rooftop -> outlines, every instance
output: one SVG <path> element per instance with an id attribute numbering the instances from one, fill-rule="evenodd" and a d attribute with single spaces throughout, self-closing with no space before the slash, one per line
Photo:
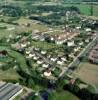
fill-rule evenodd
<path id="1" fill-rule="evenodd" d="M 7 83 L 3 82 L 0 82 L 0 100 L 10 100 L 14 98 L 19 94 L 22 92 L 22 87 L 21 86 L 17 84 Z"/>

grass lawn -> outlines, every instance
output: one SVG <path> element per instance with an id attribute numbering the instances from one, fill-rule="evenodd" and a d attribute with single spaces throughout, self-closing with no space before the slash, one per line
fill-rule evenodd
<path id="1" fill-rule="evenodd" d="M 92 64 L 88 63 L 90 62 L 86 62 L 84 63 L 80 63 L 79 67 L 74 73 L 76 77 L 78 77 L 83 80 L 83 81 L 89 83 L 87 84 L 91 84 L 95 85 L 98 89 L 98 65 Z"/>
<path id="2" fill-rule="evenodd" d="M 62 47 L 60 46 L 59 46 L 53 43 L 50 43 L 42 41 L 32 41 L 32 45 L 35 47 L 41 48 L 45 50 L 47 50 L 57 48 Z"/>
<path id="3" fill-rule="evenodd" d="M 0 23 L 1 28 L 2 27 L 6 27 L 6 29 L 0 29 L 0 38 L 7 37 L 8 37 L 11 33 L 14 37 L 15 31 L 17 31 L 17 26 L 15 25 L 4 23 Z M 11 30 L 9 29 L 14 28 Z"/>
<path id="4" fill-rule="evenodd" d="M 78 98 L 69 92 L 67 91 L 55 92 L 54 90 L 53 95 L 52 93 L 49 100 L 80 100 Z"/>

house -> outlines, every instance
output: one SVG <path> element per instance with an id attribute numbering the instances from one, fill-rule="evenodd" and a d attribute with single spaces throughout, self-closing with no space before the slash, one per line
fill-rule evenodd
<path id="1" fill-rule="evenodd" d="M 40 57 L 36 57 L 34 54 L 33 58 L 34 60 L 38 60 L 39 58 Z"/>
<path id="2" fill-rule="evenodd" d="M 47 52 L 48 51 L 41 51 L 41 54 L 45 55 Z"/>
<path id="3" fill-rule="evenodd" d="M 93 30 L 90 28 L 86 28 L 85 31 L 87 32 L 91 32 Z"/>
<path id="4" fill-rule="evenodd" d="M 70 40 L 66 43 L 68 44 L 66 45 L 70 47 L 75 45 L 74 41 Z"/>
<path id="5" fill-rule="evenodd" d="M 50 58 L 51 61 L 55 62 L 57 59 L 58 58 Z"/>
<path id="6" fill-rule="evenodd" d="M 76 29 L 81 29 L 81 26 L 77 26 Z"/>
<path id="7" fill-rule="evenodd" d="M 30 53 L 29 56 L 29 58 L 32 58 L 34 55 Z"/>
<path id="8" fill-rule="evenodd" d="M 62 65 L 64 64 L 64 61 L 59 60 L 58 59 L 57 64 Z"/>
<path id="9" fill-rule="evenodd" d="M 41 65 L 39 64 L 43 64 L 44 61 L 42 60 L 38 60 L 37 63 L 37 64 Z"/>
<path id="10" fill-rule="evenodd" d="M 26 43 L 22 43 L 21 46 L 23 48 L 24 48 L 28 45 Z"/>
<path id="11" fill-rule="evenodd" d="M 30 53 L 29 49 L 27 52 L 26 50 L 26 54 L 30 54 Z"/>
<path id="12" fill-rule="evenodd" d="M 68 60 L 64 57 L 61 57 L 61 60 L 65 62 L 66 61 Z"/>
<path id="13" fill-rule="evenodd" d="M 74 54 L 72 53 L 68 55 L 70 56 L 68 57 L 75 58 Z"/>
<path id="14" fill-rule="evenodd" d="M 80 47 L 75 47 L 74 50 L 75 52 L 79 51 Z"/>
<path id="15" fill-rule="evenodd" d="M 34 48 L 35 51 L 40 51 L 40 48 Z"/>
<path id="16" fill-rule="evenodd" d="M 55 35 L 55 43 L 58 45 L 63 44 L 67 39 L 66 38 L 66 34 L 63 34 L 59 35 Z"/>
<path id="17" fill-rule="evenodd" d="M 82 46 L 84 44 L 81 40 L 81 42 L 79 42 L 79 45 Z"/>
<path id="18" fill-rule="evenodd" d="M 89 61 L 94 63 L 97 64 L 98 64 L 98 43 L 90 52 L 88 57 Z"/>
<path id="19" fill-rule="evenodd" d="M 48 70 L 44 72 L 44 76 L 48 77 L 52 75 L 51 71 L 49 70 Z"/>
<path id="20" fill-rule="evenodd" d="M 48 68 L 49 66 L 49 64 L 43 64 L 42 67 L 44 68 Z"/>

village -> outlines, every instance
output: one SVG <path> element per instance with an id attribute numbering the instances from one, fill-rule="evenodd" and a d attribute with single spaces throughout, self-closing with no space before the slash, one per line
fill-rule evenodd
<path id="1" fill-rule="evenodd" d="M 26 11 L 27 16 L 14 17 L 2 14 L 3 10 L 1 10 L 0 15 L 0 91 L 4 91 L 0 93 L 0 100 L 21 100 L 29 100 L 30 97 L 32 98 L 30 100 L 36 100 L 32 97 L 37 97 L 42 98 L 42 96 L 47 97 L 46 94 L 51 94 L 52 99 L 49 100 L 57 100 L 53 98 L 59 94 L 61 90 L 64 93 L 66 97 L 71 95 L 71 97 L 76 99 L 67 99 L 70 100 L 78 100 L 78 94 L 82 89 L 86 89 L 91 92 L 88 93 L 98 94 L 98 81 L 96 77 L 98 74 L 93 72 L 98 70 L 98 33 L 98 20 L 93 19 L 89 17 L 81 15 L 77 8 L 72 7 L 66 9 L 69 11 L 59 12 L 54 9 L 53 8 L 54 12 L 49 11 L 47 13 L 43 11 L 43 8 L 47 10 L 43 5 L 41 9 L 42 12 L 37 13 L 38 10 L 28 16 Z M 62 8 L 58 8 L 62 11 L 64 10 L 63 6 Z M 16 7 L 16 10 L 22 11 Z M 52 13 L 54 17 L 50 18 Z M 76 10 L 71 11 L 72 8 Z M 50 19 L 46 20 L 48 16 Z M 72 95 L 75 94 L 76 98 Z M 56 99 L 59 100 L 61 97 L 61 93 L 60 98 Z M 42 99 L 43 100 L 48 100 L 49 99 Z M 34 9 L 39 9 L 35 7 Z M 65 100 L 64 98 L 60 100 Z M 89 75 L 91 78 L 90 80 Z M 94 92 L 90 91 L 93 90 Z M 79 95 L 80 98 L 83 94 L 81 96 Z"/>
<path id="2" fill-rule="evenodd" d="M 6 40 L 7 43 L 10 44 L 11 48 L 18 51 L 18 52 L 22 53 L 25 58 L 28 62 L 31 67 L 31 70 L 35 71 L 42 77 L 44 77 L 50 79 L 56 80 L 62 72 L 64 69 L 68 70 L 68 66 L 79 54 L 89 43 L 89 42 L 93 40 L 93 39 L 96 35 L 96 32 L 92 31 L 91 28 L 84 28 L 84 32 L 82 36 L 81 30 L 81 26 L 79 27 L 75 26 L 77 27 L 75 29 L 68 27 L 68 25 L 65 26 L 67 27 L 63 27 L 62 30 L 54 30 L 51 28 L 49 28 L 49 31 L 45 32 L 41 32 L 38 30 L 33 30 L 29 35 L 25 33 L 23 35 L 21 34 L 17 34 L 14 39 L 10 33 L 9 37 Z M 6 56 L 7 52 L 8 51 L 4 51 L 6 50 L 0 52 L 1 57 Z M 24 23 L 27 25 L 30 23 Z M 17 42 L 12 42 L 13 40 Z M 59 33 L 61 34 L 56 34 Z"/>

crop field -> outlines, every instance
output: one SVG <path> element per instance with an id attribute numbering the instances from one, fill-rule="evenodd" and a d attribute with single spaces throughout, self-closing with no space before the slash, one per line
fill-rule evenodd
<path id="1" fill-rule="evenodd" d="M 98 65 L 92 64 L 91 64 L 88 62 L 84 63 L 80 63 L 79 68 L 74 72 L 75 76 L 79 77 L 81 79 L 86 82 L 90 84 L 95 84 L 93 85 L 97 86 L 98 89 Z"/>
<path id="2" fill-rule="evenodd" d="M 20 77 L 15 70 L 11 68 L 11 69 L 5 71 L 1 70 L 0 71 L 0 81 L 3 80 L 18 80 Z M 5 73 L 6 73 L 6 74 L 5 75 Z"/>

